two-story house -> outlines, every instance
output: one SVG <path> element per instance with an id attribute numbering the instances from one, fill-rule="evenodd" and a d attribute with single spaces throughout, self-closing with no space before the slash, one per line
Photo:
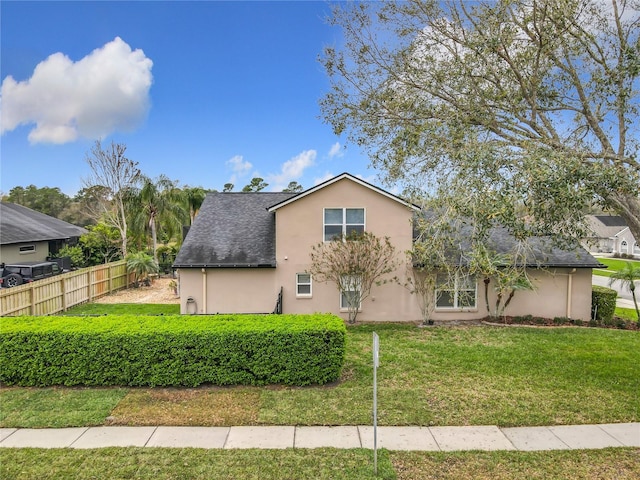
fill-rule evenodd
<path id="1" fill-rule="evenodd" d="M 209 193 L 177 256 L 174 266 L 179 269 L 180 281 L 181 313 L 188 314 L 244 313 L 270 313 L 277 309 L 285 313 L 331 312 L 346 318 L 348 310 L 336 285 L 317 282 L 308 273 L 312 246 L 351 231 L 368 231 L 380 237 L 389 237 L 398 255 L 399 265 L 394 275 L 403 280 L 413 267 L 406 254 L 414 242 L 413 219 L 420 209 L 401 198 L 345 172 L 301 193 Z M 553 249 L 543 253 L 529 273 L 537 289 L 518 293 L 507 309 L 507 315 L 534 315 L 552 318 L 556 316 L 589 319 L 591 304 L 591 269 L 600 264 L 584 250 L 566 251 Z M 373 289 L 370 296 L 363 302 L 358 319 L 362 321 L 420 321 L 421 315 L 418 300 L 402 283 L 391 282 Z M 454 287 L 465 292 L 449 291 L 444 302 L 439 302 L 432 317 L 437 320 L 478 319 L 488 316 L 483 296 L 484 280 L 474 278 Z M 464 303 L 454 300 L 465 297 Z"/>

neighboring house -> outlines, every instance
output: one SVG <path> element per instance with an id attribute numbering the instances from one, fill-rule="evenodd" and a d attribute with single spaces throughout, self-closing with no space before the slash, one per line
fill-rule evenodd
<path id="1" fill-rule="evenodd" d="M 0 262 L 9 264 L 27 261 L 44 261 L 47 257 L 56 253 L 65 245 L 74 245 L 82 234 L 87 233 L 85 229 L 17 204 L 0 202 Z"/>
<path id="2" fill-rule="evenodd" d="M 585 247 L 590 251 L 597 253 L 605 253 L 615 255 L 625 254 L 626 255 L 634 255 L 640 257 L 640 245 L 631 232 L 624 219 L 620 216 L 602 215 L 587 215 L 588 227 L 592 234 L 584 240 Z"/>
<path id="3" fill-rule="evenodd" d="M 347 318 L 347 310 L 335 285 L 317 282 L 306 273 L 310 265 L 311 247 L 338 233 L 354 230 L 366 230 L 380 237 L 389 236 L 401 261 L 395 275 L 403 280 L 412 267 L 405 258 L 414 241 L 413 220 L 419 208 L 365 181 L 344 173 L 301 193 L 209 193 L 176 258 L 174 266 L 179 269 L 182 313 L 204 314 L 227 313 L 271 313 L 279 304 L 283 313 L 331 312 Z M 588 320 L 591 307 L 591 269 L 600 264 L 582 248 L 569 251 L 546 248 L 542 242 L 533 243 L 534 258 L 528 274 L 536 287 L 536 291 L 519 291 L 507 309 L 506 315 L 534 315 L 552 318 L 558 316 Z M 358 318 L 362 321 L 420 321 L 421 313 L 416 297 L 400 284 L 389 283 L 372 289 L 371 296 L 363 302 Z M 446 304 L 439 305 L 431 317 L 436 320 L 478 319 L 486 317 L 483 279 L 474 279 L 449 288 Z M 510 239 L 498 228 L 492 239 L 497 248 L 506 248 Z M 540 262 L 546 269 L 536 268 Z M 496 301 L 492 291 L 491 304 Z"/>

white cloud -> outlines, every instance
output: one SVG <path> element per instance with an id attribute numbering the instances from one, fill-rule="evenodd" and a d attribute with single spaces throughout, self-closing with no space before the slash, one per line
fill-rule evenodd
<path id="1" fill-rule="evenodd" d="M 233 172 L 230 179 L 230 183 L 234 183 L 240 179 L 246 176 L 251 170 L 254 166 L 249 162 L 244 160 L 243 156 L 237 155 L 230 159 L 225 163 Z"/>
<path id="2" fill-rule="evenodd" d="M 337 158 L 335 157 L 339 158 L 343 156 L 343 152 L 341 148 L 340 142 L 336 142 L 336 143 L 331 146 L 333 147 L 331 147 L 328 155 L 330 159 Z"/>
<path id="3" fill-rule="evenodd" d="M 288 186 L 289 182 L 296 181 L 301 178 L 305 169 L 313 165 L 314 165 L 317 155 L 316 150 L 306 150 L 289 160 L 283 163 L 279 174 L 269 174 L 266 179 L 271 191 L 280 191 Z"/>
<path id="4" fill-rule="evenodd" d="M 0 132 L 10 131 L 21 125 L 35 124 L 28 137 L 31 143 L 45 142 L 61 144 L 74 141 L 80 137 L 94 139 L 103 137 L 117 130 L 132 131 L 146 116 L 150 105 L 149 92 L 153 80 L 151 72 L 153 63 L 140 49 L 134 50 L 120 38 L 116 38 L 75 63 L 62 53 L 55 53 L 37 65 L 30 79 L 18 82 L 8 75 L 1 84 L 1 110 Z"/>

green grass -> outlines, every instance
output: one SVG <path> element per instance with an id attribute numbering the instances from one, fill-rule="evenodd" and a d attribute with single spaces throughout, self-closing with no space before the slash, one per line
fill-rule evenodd
<path id="1" fill-rule="evenodd" d="M 616 307 L 615 312 L 615 316 L 616 316 L 629 321 L 634 321 L 634 322 L 638 321 L 636 310 L 632 308 L 628 308 Z"/>
<path id="2" fill-rule="evenodd" d="M 370 424 L 371 419 L 372 385 L 372 331 L 380 335 L 380 366 L 378 370 L 378 421 L 380 425 L 485 425 L 518 426 L 631 422 L 640 420 L 640 364 L 636 361 L 640 347 L 640 335 L 635 331 L 587 328 L 528 328 L 522 327 L 420 328 L 410 325 L 383 324 L 348 327 L 346 359 L 341 381 L 329 386 L 302 387 L 166 389 L 133 389 L 112 411 L 118 424 L 157 424 L 160 418 L 171 424 L 194 424 L 185 420 L 191 417 L 216 419 L 201 424 L 346 425 Z M 28 389 L 11 388 L 0 391 L 0 402 L 4 417 L 0 423 L 4 427 L 23 427 L 25 419 L 39 415 L 41 427 L 52 426 L 59 410 L 76 410 L 73 402 L 60 401 L 60 390 L 71 396 L 82 394 L 83 389 L 34 389 L 44 396 L 34 413 L 30 399 L 16 399 L 19 391 Z M 96 424 L 96 417 L 70 419 L 68 426 Z M 96 395 L 110 396 L 110 389 L 95 389 Z M 53 420 L 49 425 L 47 411 Z M 52 398 L 47 406 L 47 394 Z"/>
<path id="3" fill-rule="evenodd" d="M 102 425 L 105 419 L 119 402 L 127 395 L 128 389 L 124 388 L 108 388 L 104 389 L 86 388 L 3 388 L 0 394 L 0 425 L 10 425 L 28 428 L 47 427 L 87 426 Z"/>
<path id="4" fill-rule="evenodd" d="M 633 260 L 629 260 L 608 258 L 604 258 L 598 257 L 597 260 L 601 263 L 609 267 L 606 269 L 593 269 L 593 274 L 596 275 L 610 277 L 612 271 L 618 271 L 622 269 L 626 263 L 632 263 L 636 265 L 640 264 L 640 262 Z"/>
<path id="5" fill-rule="evenodd" d="M 0 449 L 0 477 L 17 480 L 74 478 L 79 480 L 100 478 L 119 479 L 235 479 L 285 480 L 290 479 L 337 479 L 354 480 L 375 478 L 404 480 L 425 479 L 457 480 L 461 479 L 500 480 L 570 479 L 629 480 L 640 478 L 640 452 L 629 448 L 593 450 L 538 452 L 389 452 L 385 450 L 378 451 L 378 477 L 373 474 L 373 457 L 371 451 L 362 449 L 342 450 L 331 449 L 243 450 L 168 449 L 152 448 L 106 448 L 93 450 L 51 449 Z"/>
<path id="6" fill-rule="evenodd" d="M 73 307 L 59 315 L 105 315 L 110 314 L 121 315 L 126 314 L 149 315 L 173 315 L 180 314 L 180 305 L 174 304 L 105 304 L 89 303 Z"/>

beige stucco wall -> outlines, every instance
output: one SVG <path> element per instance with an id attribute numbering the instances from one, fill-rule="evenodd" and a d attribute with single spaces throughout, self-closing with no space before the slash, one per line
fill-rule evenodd
<path id="1" fill-rule="evenodd" d="M 49 244 L 48 240 L 43 242 L 31 242 L 22 244 L 8 245 L 4 245 L 0 247 L 0 261 L 8 264 L 31 261 L 45 261 L 49 253 Z M 30 245 L 35 245 L 35 251 L 26 253 L 20 253 L 19 248 L 23 246 L 28 246 Z"/>
<path id="2" fill-rule="evenodd" d="M 250 268 L 234 269 L 225 268 L 221 269 L 179 269 L 181 314 L 251 313 L 269 313 L 273 311 L 276 304 L 279 287 L 276 287 L 275 276 L 276 271 L 272 268 Z M 203 294 L 203 282 L 206 289 L 206 300 Z M 193 302 L 188 302 L 189 298 L 193 298 Z"/>
<path id="3" fill-rule="evenodd" d="M 347 318 L 347 312 L 340 309 L 340 295 L 335 284 L 312 282 L 312 298 L 296 297 L 296 273 L 304 273 L 310 266 L 311 247 L 323 241 L 324 208 L 365 208 L 365 229 L 380 237 L 389 236 L 396 250 L 397 257 L 401 264 L 391 277 L 405 278 L 406 274 L 406 251 L 411 248 L 412 238 L 411 219 L 414 213 L 407 206 L 347 179 L 343 179 L 295 201 L 276 210 L 277 282 L 284 290 L 283 313 L 300 313 L 329 312 Z M 395 283 L 378 286 L 373 286 L 370 298 L 364 301 L 357 320 L 365 321 L 399 321 L 420 320 L 420 313 L 417 305 L 407 289 Z"/>

